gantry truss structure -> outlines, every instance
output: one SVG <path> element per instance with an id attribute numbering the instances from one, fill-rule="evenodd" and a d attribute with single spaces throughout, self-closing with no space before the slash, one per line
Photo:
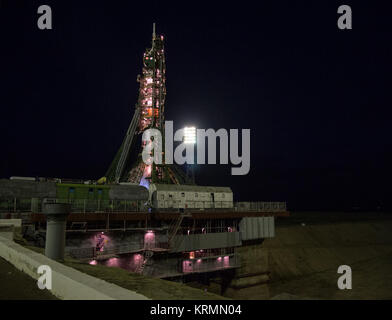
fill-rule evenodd
<path id="1" fill-rule="evenodd" d="M 135 107 L 135 111 L 125 137 L 117 153 L 106 174 L 104 181 L 109 183 L 130 182 L 144 185 L 147 187 L 151 183 L 193 184 L 193 180 L 187 176 L 181 168 L 176 165 L 167 165 L 164 163 L 160 165 L 154 164 L 148 165 L 143 162 L 141 154 L 146 142 L 140 143 L 143 132 L 151 127 L 160 130 L 164 140 L 164 116 L 166 89 L 164 40 L 164 36 L 156 34 L 154 22 L 153 26 L 152 43 L 151 48 L 146 49 L 143 58 L 143 65 L 142 74 L 137 76 L 137 80 L 140 84 L 138 101 Z M 131 158 L 136 154 L 136 160 Z"/>

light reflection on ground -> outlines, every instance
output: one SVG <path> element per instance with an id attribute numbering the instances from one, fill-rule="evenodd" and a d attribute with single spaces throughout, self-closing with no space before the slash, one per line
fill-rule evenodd
<path id="1" fill-rule="evenodd" d="M 136 271 L 140 266 L 143 260 L 143 258 L 141 254 L 124 254 L 119 257 L 115 257 L 104 260 L 93 260 L 88 263 L 91 265 L 102 265 L 110 267 L 116 267 L 124 269 L 132 272 L 136 272 Z"/>

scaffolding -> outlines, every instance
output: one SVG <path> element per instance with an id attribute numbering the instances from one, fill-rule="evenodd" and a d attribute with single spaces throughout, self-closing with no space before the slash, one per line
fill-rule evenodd
<path id="1" fill-rule="evenodd" d="M 165 84 L 166 80 L 165 75 L 166 69 L 165 64 L 164 41 L 163 35 L 157 35 L 155 29 L 155 22 L 153 26 L 152 43 L 151 48 L 146 49 L 143 58 L 143 63 L 142 74 L 137 76 L 137 80 L 139 84 L 139 95 L 134 116 L 132 120 L 124 140 L 115 158 L 109 168 L 106 174 L 106 181 L 110 183 L 118 183 L 121 181 L 141 184 L 147 187 L 152 182 L 158 182 L 175 183 L 179 180 L 171 174 L 167 173 L 167 170 L 164 165 L 147 165 L 143 163 L 139 152 L 136 163 L 130 164 L 130 156 L 132 152 L 138 152 L 135 148 L 131 148 L 135 145 L 135 135 L 141 135 L 145 130 L 153 128 L 159 130 L 164 137 L 164 109 L 166 92 L 166 88 Z M 142 149 L 145 147 L 146 141 L 141 144 Z"/>

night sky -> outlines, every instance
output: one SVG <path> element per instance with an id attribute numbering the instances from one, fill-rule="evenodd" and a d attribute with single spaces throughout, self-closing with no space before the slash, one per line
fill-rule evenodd
<path id="1" fill-rule="evenodd" d="M 248 176 L 230 176 L 230 166 L 206 165 L 197 167 L 197 183 L 204 185 L 230 185 L 238 201 L 287 201 L 291 210 L 350 210 L 355 206 L 369 211 L 376 208 L 391 209 L 392 161 L 391 142 L 392 8 L 381 1 L 256 1 L 252 2 L 150 1 L 2 1 L 0 5 L 1 68 L 0 73 L 1 139 L 0 178 L 12 175 L 96 179 L 104 175 L 122 141 L 134 111 L 138 93 L 137 74 L 141 73 L 143 52 L 151 43 L 152 23 L 157 22 L 157 32 L 165 35 L 167 79 L 166 120 L 174 120 L 175 130 L 189 124 L 202 128 L 251 128 L 251 168 Z M 37 26 L 37 7 L 43 4 L 51 5 L 53 15 L 53 30 L 39 30 Z M 351 5 L 353 12 L 353 30 L 337 29 L 337 7 L 343 4 Z"/>

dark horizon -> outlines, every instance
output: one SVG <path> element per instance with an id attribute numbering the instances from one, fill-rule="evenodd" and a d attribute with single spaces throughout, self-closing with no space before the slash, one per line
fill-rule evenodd
<path id="1" fill-rule="evenodd" d="M 141 73 L 143 51 L 151 44 L 152 22 L 157 23 L 157 32 L 165 36 L 167 91 L 165 119 L 174 121 L 175 130 L 189 124 L 201 128 L 251 129 L 251 170 L 247 176 L 230 176 L 230 166 L 198 166 L 196 180 L 201 185 L 226 185 L 232 187 L 236 201 L 287 201 L 290 210 L 351 210 L 354 206 L 366 210 L 391 210 L 392 161 L 390 123 L 391 91 L 389 86 L 392 68 L 392 57 L 390 6 L 376 2 L 362 4 L 352 1 L 308 1 L 269 3 L 244 2 L 238 7 L 222 3 L 172 4 L 151 1 L 149 5 L 124 3 L 113 5 L 103 1 L 69 2 L 53 1 L 23 3 L 19 1 L 2 1 L 0 5 L 1 61 L 0 105 L 2 110 L 0 177 L 21 176 L 98 179 L 104 175 L 122 141 L 134 111 L 138 92 L 137 75 Z M 351 5 L 353 12 L 353 30 L 338 30 L 336 23 L 338 18 L 337 7 L 343 4 Z M 50 5 L 53 13 L 53 30 L 38 30 L 37 25 L 37 7 L 42 4 Z"/>

